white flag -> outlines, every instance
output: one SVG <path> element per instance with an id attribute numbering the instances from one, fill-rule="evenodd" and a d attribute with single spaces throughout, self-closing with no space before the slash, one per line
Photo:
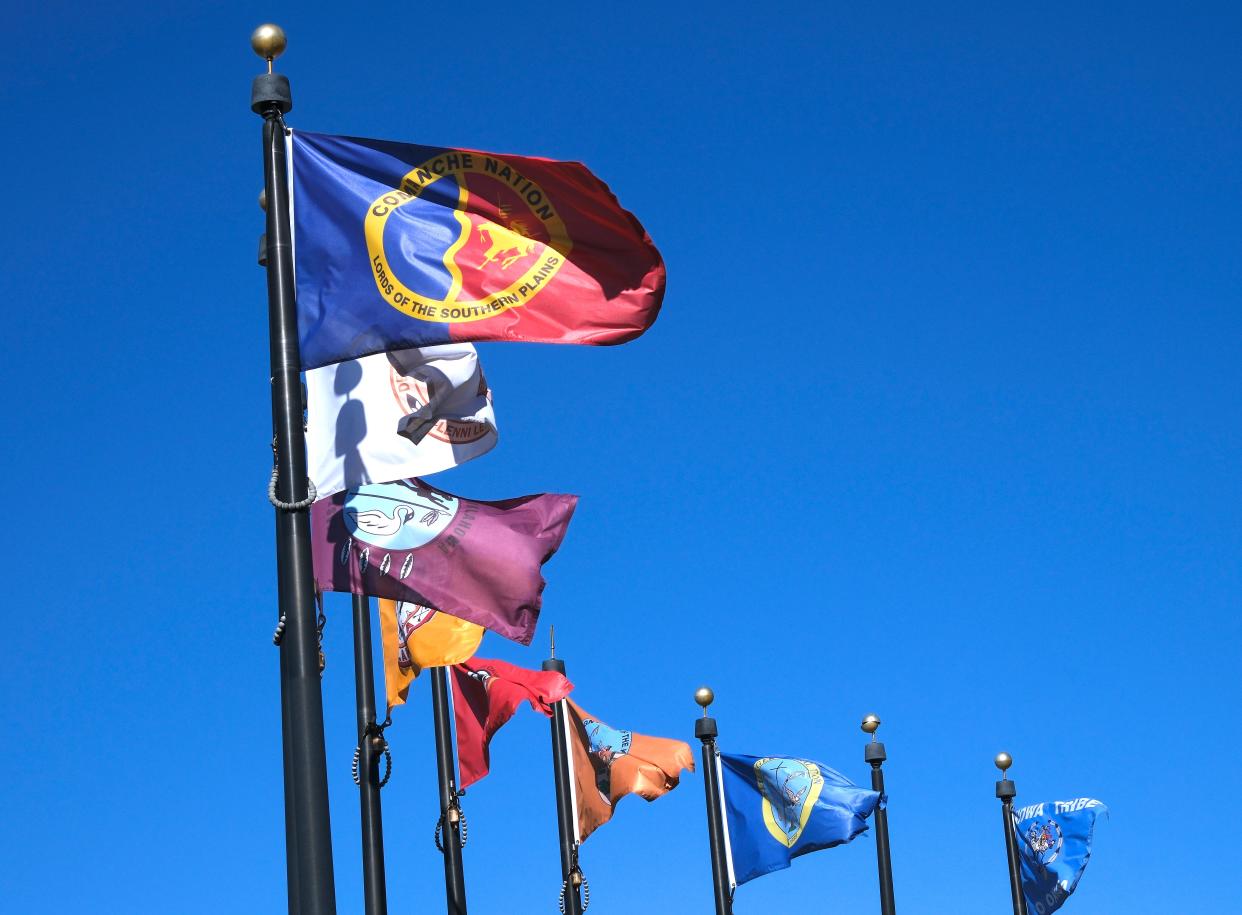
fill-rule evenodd
<path id="1" fill-rule="evenodd" d="M 435 473 L 458 465 L 489 451 L 498 441 L 491 396 L 473 346 L 467 343 L 398 350 L 306 371 L 308 407 L 307 448 L 309 472 L 320 499 L 369 483 L 382 483 Z"/>

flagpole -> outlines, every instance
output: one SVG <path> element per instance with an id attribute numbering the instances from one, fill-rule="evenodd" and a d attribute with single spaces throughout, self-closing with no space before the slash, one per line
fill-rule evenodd
<path id="1" fill-rule="evenodd" d="M 296 789 L 293 778 L 288 776 L 294 764 L 290 718 L 290 698 L 292 687 L 288 654 L 280 648 L 285 626 L 283 616 L 278 623 L 273 640 L 278 649 L 282 724 L 282 763 L 283 767 L 285 827 L 286 836 L 287 898 L 289 915 L 299 915 L 301 909 L 298 897 L 299 888 L 296 813 L 298 807 Z M 266 234 L 261 234 L 259 240 L 258 265 L 267 268 L 267 257 Z M 267 212 L 266 190 L 260 192 L 258 202 L 260 209 Z"/>
<path id="2" fill-rule="evenodd" d="M 448 915 L 466 915 L 467 909 L 462 849 L 461 814 L 456 787 L 456 779 L 448 696 L 449 687 L 446 667 L 433 667 L 431 673 L 434 725 L 440 807 L 440 827 L 437 831 L 444 861 L 447 909 Z"/>
<path id="3" fill-rule="evenodd" d="M 718 734 L 717 726 L 714 718 L 708 716 L 708 707 L 714 700 L 714 692 L 705 686 L 695 691 L 695 701 L 703 708 L 703 715 L 695 722 L 695 736 L 702 741 L 702 759 L 706 799 L 709 845 L 711 857 L 716 915 L 732 915 L 732 899 L 726 854 L 725 827 L 722 814 L 723 803 L 718 775 L 716 738 Z"/>
<path id="4" fill-rule="evenodd" d="M 294 802 L 295 841 L 285 852 L 296 859 L 289 867 L 291 906 L 295 897 L 299 915 L 333 915 L 336 911 L 324 740 L 322 704 L 308 509 L 310 503 L 305 448 L 289 210 L 288 169 L 283 115 L 293 107 L 288 78 L 272 72 L 272 61 L 286 49 L 284 31 L 271 24 L 258 27 L 250 38 L 254 51 L 268 63 L 268 72 L 254 78 L 251 109 L 265 119 L 263 129 L 269 322 L 273 423 L 277 478 L 273 500 L 276 507 L 278 603 L 285 625 L 280 646 L 282 657 L 282 727 L 289 732 L 285 755 L 285 780 L 292 788 L 285 798 Z"/>
<path id="5" fill-rule="evenodd" d="M 380 795 L 381 783 L 379 769 L 380 759 L 386 749 L 382 728 L 377 726 L 375 700 L 370 619 L 371 603 L 369 596 L 353 594 L 353 625 L 358 744 L 355 776 L 360 793 L 361 833 L 365 915 L 387 915 L 382 815 Z"/>
<path id="6" fill-rule="evenodd" d="M 552 751 L 562 879 L 562 915 L 581 915 L 584 911 L 581 889 L 583 876 L 577 864 L 576 817 L 572 801 L 565 710 L 565 699 L 554 703 L 551 724 Z M 555 657 L 555 646 L 553 629 L 550 657 L 542 662 L 541 669 L 566 674 L 564 661 Z"/>
<path id="7" fill-rule="evenodd" d="M 1003 824 L 1014 915 L 1028 915 L 1025 897 L 1022 887 L 1020 861 L 1014 824 L 1012 799 L 1016 796 L 1016 784 L 1007 778 L 1007 771 L 1012 764 L 1012 757 L 1005 751 L 995 757 L 994 763 L 1002 773 L 1002 780 L 995 782 L 995 796 L 1002 801 Z"/>
<path id="8" fill-rule="evenodd" d="M 292 736 L 291 705 L 292 680 L 290 674 L 289 653 L 278 643 L 282 716 L 282 752 L 285 816 L 287 880 L 287 896 L 289 915 L 300 915 L 301 909 L 299 898 L 301 888 L 298 865 L 299 859 L 297 823 L 298 795 L 293 772 L 295 761 Z"/>
<path id="9" fill-rule="evenodd" d="M 865 760 L 872 768 L 871 776 L 872 788 L 881 794 L 881 801 L 875 810 L 874 817 L 880 896 L 881 915 L 895 915 L 895 908 L 886 804 L 884 778 L 881 766 L 886 759 L 885 745 L 876 739 L 876 732 L 881 723 L 879 717 L 872 714 L 864 717 L 860 728 L 872 738 L 865 748 Z"/>

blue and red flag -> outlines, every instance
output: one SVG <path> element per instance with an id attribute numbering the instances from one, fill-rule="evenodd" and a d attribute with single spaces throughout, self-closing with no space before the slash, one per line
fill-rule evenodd
<path id="1" fill-rule="evenodd" d="M 291 144 L 297 304 L 303 370 L 392 349 L 469 341 L 617 344 L 638 337 L 656 319 L 664 292 L 665 268 L 659 253 L 636 218 L 621 207 L 607 186 L 580 163 L 295 132 Z"/>

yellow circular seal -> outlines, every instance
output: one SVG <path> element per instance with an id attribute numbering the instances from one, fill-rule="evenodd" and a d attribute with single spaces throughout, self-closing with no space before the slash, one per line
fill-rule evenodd
<path id="1" fill-rule="evenodd" d="M 488 154 L 448 150 L 408 172 L 398 187 L 376 198 L 370 205 L 363 225 L 373 276 L 380 294 L 388 304 L 413 318 L 436 323 L 459 323 L 485 319 L 522 305 L 544 290 L 564 264 L 573 244 L 561 218 L 544 188 L 500 157 Z M 414 231 L 403 236 L 403 243 L 415 242 L 420 259 L 437 258 L 447 275 L 447 289 L 442 295 L 414 290 L 396 275 L 385 248 L 385 230 L 391 216 L 413 201 L 424 199 L 424 192 L 443 178 L 452 178 L 457 190 L 452 218 L 457 230 L 455 236 L 444 231 L 443 221 L 424 223 L 417 218 Z"/>

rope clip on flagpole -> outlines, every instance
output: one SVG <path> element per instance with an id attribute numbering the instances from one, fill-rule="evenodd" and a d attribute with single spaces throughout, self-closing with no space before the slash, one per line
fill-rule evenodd
<path id="1" fill-rule="evenodd" d="M 589 905 L 590 896 L 589 887 L 580 867 L 574 780 L 569 747 L 569 729 L 565 698 L 553 704 L 550 726 L 555 797 L 562 882 L 559 890 L 558 907 L 561 915 L 581 915 Z M 550 655 L 541 663 L 541 670 L 566 675 L 566 666 L 564 661 L 555 657 L 555 628 L 550 626 Z"/>
<path id="2" fill-rule="evenodd" d="M 309 491 L 295 298 L 288 152 L 283 117 L 293 106 L 288 77 L 273 71 L 273 61 L 284 52 L 288 43 L 282 28 L 265 23 L 251 35 L 251 47 L 268 65 L 252 82 L 251 110 L 263 119 L 262 146 L 266 216 L 261 259 L 266 266 L 272 421 L 276 446 L 274 490 L 279 617 L 285 621 L 279 636 L 287 868 L 289 912 L 301 915 L 335 915 L 336 908 L 322 700 L 319 671 L 309 517 L 306 510 L 284 506 L 304 504 Z"/>

